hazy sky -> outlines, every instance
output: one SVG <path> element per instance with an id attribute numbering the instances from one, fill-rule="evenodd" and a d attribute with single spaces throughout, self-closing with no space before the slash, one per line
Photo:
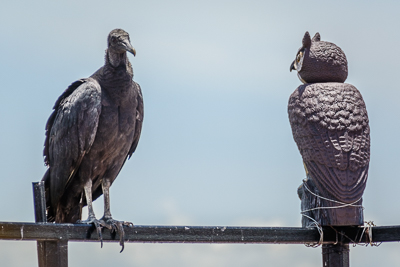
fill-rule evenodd
<path id="1" fill-rule="evenodd" d="M 73 81 L 90 75 L 103 65 L 107 34 L 114 28 L 121 28 L 130 33 L 132 44 L 137 50 L 137 57 L 129 55 L 135 74 L 134 78 L 142 87 L 145 104 L 145 117 L 141 140 L 133 157 L 128 161 L 111 189 L 111 212 L 116 219 L 130 221 L 138 225 L 278 226 L 301 226 L 300 203 L 296 191 L 305 175 L 300 155 L 293 140 L 287 114 L 287 99 L 300 83 L 295 73 L 288 72 L 306 30 L 313 36 L 318 30 L 322 40 L 336 43 L 346 54 L 349 64 L 349 75 L 347 81 L 361 90 L 368 109 L 371 131 L 371 160 L 368 183 L 364 194 L 365 220 L 381 225 L 400 225 L 400 207 L 398 199 L 400 179 L 396 168 L 400 165 L 400 145 L 398 139 L 400 128 L 398 103 L 400 92 L 398 83 L 400 56 L 400 2 L 387 0 L 377 1 L 183 1 L 127 1 L 117 0 L 106 2 L 78 0 L 63 4 L 59 1 L 3 1 L 0 11 L 0 82 L 0 160 L 1 164 L 0 221 L 34 221 L 31 182 L 40 180 L 45 170 L 42 154 L 45 124 L 56 99 Z M 212 245 L 174 244 L 128 244 L 121 255 L 117 243 L 105 243 L 103 250 L 98 243 L 69 243 L 69 266 L 194 266 L 321 266 L 321 248 L 314 249 L 299 245 Z M 378 247 L 351 247 L 351 266 L 400 266 L 399 243 L 386 243 Z M 0 241 L 0 258 L 3 266 L 36 267 L 36 242 Z M 102 217 L 103 202 L 100 198 L 95 205 L 96 216 Z"/>

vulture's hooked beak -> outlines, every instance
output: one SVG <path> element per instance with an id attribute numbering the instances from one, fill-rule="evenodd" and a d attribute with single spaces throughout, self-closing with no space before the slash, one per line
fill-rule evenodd
<path id="1" fill-rule="evenodd" d="M 132 53 L 135 57 L 136 55 L 136 51 L 130 43 L 128 39 L 127 41 L 124 42 L 124 44 L 126 51 Z"/>
<path id="2" fill-rule="evenodd" d="M 295 63 L 295 61 L 293 61 L 290 67 L 290 73 L 292 70 L 296 70 Z"/>

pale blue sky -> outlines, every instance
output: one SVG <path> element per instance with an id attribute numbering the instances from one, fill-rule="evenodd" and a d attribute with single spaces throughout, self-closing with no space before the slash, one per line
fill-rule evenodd
<path id="1" fill-rule="evenodd" d="M 348 81 L 360 90 L 367 105 L 371 129 L 371 160 L 369 178 L 364 196 L 365 219 L 379 225 L 400 225 L 400 210 L 398 198 L 400 183 L 396 167 L 400 164 L 398 134 L 400 130 L 398 102 L 400 91 L 397 83 L 400 58 L 400 2 L 396 1 L 218 1 L 79 1 L 65 3 L 50 1 L 9 1 L 2 3 L 0 13 L 0 79 L 2 83 L 0 90 L 0 159 L 2 171 L 0 177 L 0 221 L 33 221 L 31 182 L 40 180 L 45 170 L 42 155 L 45 124 L 56 99 L 71 82 L 89 76 L 103 64 L 107 35 L 113 28 L 121 28 L 129 32 L 138 56 L 130 57 L 135 73 L 134 79 L 142 86 L 145 104 L 145 117 L 142 135 L 137 151 L 126 164 L 111 190 L 111 212 L 116 219 L 131 221 L 138 225 L 300 226 L 300 203 L 296 191 L 304 176 L 302 161 L 292 137 L 287 115 L 287 103 L 289 96 L 300 83 L 295 73 L 289 73 L 289 67 L 301 43 L 305 31 L 320 32 L 322 40 L 336 43 L 346 54 L 349 64 Z M 70 266 L 123 266 L 321 266 L 321 248 L 313 249 L 300 245 L 220 245 L 128 244 L 121 255 L 117 243 L 105 243 L 103 250 L 98 243 L 69 243 Z M 400 266 L 399 243 L 384 244 L 377 248 L 351 247 L 351 266 Z M 36 266 L 36 243 L 0 241 L 0 258 L 5 266 Z M 95 204 L 96 216 L 102 216 L 102 199 Z"/>

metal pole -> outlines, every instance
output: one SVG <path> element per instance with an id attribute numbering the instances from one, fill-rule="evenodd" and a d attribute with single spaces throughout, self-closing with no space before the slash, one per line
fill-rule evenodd
<path id="1" fill-rule="evenodd" d="M 44 241 L 38 240 L 37 243 L 38 261 L 39 267 L 68 267 L 68 240 L 56 241 Z M 46 208 L 45 191 L 44 182 L 43 181 L 39 182 L 32 182 L 34 200 L 35 218 L 36 223 L 47 223 L 46 212 Z"/>
<path id="2" fill-rule="evenodd" d="M 46 208 L 45 193 L 44 182 L 40 181 L 42 182 L 34 182 L 32 183 L 33 189 L 34 205 L 35 213 L 35 222 L 40 222 L 44 223 L 47 222 L 46 215 Z"/>
<path id="3" fill-rule="evenodd" d="M 346 244 L 339 243 L 335 244 L 323 244 L 322 247 L 323 263 L 323 267 L 349 267 L 349 244 Z"/>

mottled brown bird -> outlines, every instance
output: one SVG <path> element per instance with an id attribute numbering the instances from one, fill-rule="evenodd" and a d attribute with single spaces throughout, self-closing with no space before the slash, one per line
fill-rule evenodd
<path id="1" fill-rule="evenodd" d="M 290 97 L 288 107 L 288 113 L 294 139 L 302 156 L 307 175 L 306 186 L 315 188 L 316 193 L 324 197 L 338 202 L 319 200 L 316 206 L 335 207 L 350 203 L 361 205 L 362 197 L 367 181 L 370 156 L 370 133 L 369 122 L 366 107 L 360 92 L 352 85 L 343 83 L 347 77 L 347 61 L 344 53 L 339 47 L 332 43 L 321 41 L 318 33 L 311 39 L 309 33 L 305 33 L 302 44 L 289 70 L 297 70 L 299 78 L 304 84 L 299 86 Z M 322 210 L 315 210 L 316 217 L 321 216 L 324 223 L 331 225 L 361 224 L 354 219 L 354 214 L 359 211 L 359 207 L 348 206 L 340 209 Z"/>
<path id="2" fill-rule="evenodd" d="M 45 163 L 49 167 L 43 178 L 45 183 L 48 221 L 54 221 L 58 223 L 93 223 L 96 227 L 101 240 L 101 226 L 120 231 L 122 250 L 124 234 L 123 227 L 124 223 L 113 219 L 110 210 L 110 200 L 109 189 L 119 173 L 125 162 L 134 152 L 138 144 L 141 132 L 144 112 L 141 88 L 133 79 L 133 71 L 126 52 L 137 54 L 131 44 L 128 33 L 121 29 L 115 29 L 108 35 L 108 46 L 105 57 L 105 64 L 91 76 L 85 79 L 81 79 L 71 84 L 58 99 L 55 104 L 46 126 L 46 135 L 44 151 Z M 96 219 L 93 208 L 92 201 L 104 194 L 104 215 L 100 220 Z M 88 220 L 81 220 L 82 206 L 88 205 Z"/>

